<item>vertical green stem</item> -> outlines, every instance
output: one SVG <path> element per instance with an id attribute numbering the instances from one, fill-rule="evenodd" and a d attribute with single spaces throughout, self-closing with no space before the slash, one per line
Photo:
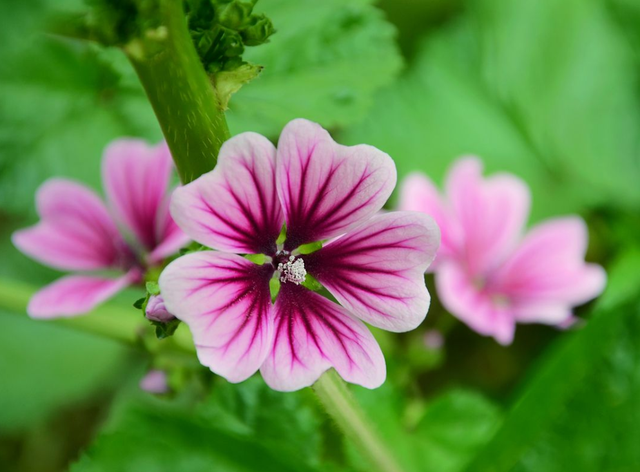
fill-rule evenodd
<path id="1" fill-rule="evenodd" d="M 344 382 L 334 371 L 330 369 L 313 386 L 314 391 L 325 409 L 346 437 L 353 441 L 364 457 L 369 459 L 375 470 L 381 472 L 401 472 L 402 469 L 368 420 Z"/>
<path id="2" fill-rule="evenodd" d="M 174 159 L 182 182 L 187 183 L 214 168 L 220 148 L 230 136 L 225 117 L 213 88 L 198 56 L 189 34 L 181 0 L 158 0 L 162 27 L 155 31 L 155 36 L 151 36 L 132 43 L 125 48 L 152 105 Z"/>

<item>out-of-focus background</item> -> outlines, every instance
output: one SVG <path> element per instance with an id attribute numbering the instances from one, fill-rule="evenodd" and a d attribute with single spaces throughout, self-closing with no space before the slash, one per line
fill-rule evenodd
<path id="1" fill-rule="evenodd" d="M 392 155 L 401 176 L 418 169 L 439 182 L 456 156 L 481 155 L 489 172 L 510 171 L 523 178 L 533 190 L 532 224 L 546 217 L 575 213 L 585 218 L 591 232 L 587 259 L 604 265 L 609 275 L 608 289 L 599 300 L 577 310 L 584 322 L 568 333 L 544 326 L 518 326 L 514 344 L 506 348 L 456 322 L 436 303 L 420 329 L 400 336 L 376 332 L 388 360 L 389 380 L 379 390 L 352 389 L 408 471 L 640 471 L 640 78 L 640 3 L 635 0 L 310 0 L 261 0 L 256 8 L 270 16 L 277 30 L 270 43 L 247 51 L 244 58 L 266 67 L 261 76 L 233 97 L 227 119 L 233 134 L 252 129 L 275 139 L 285 122 L 299 116 L 321 122 L 343 144 L 369 143 Z M 140 136 L 154 142 L 161 140 L 160 129 L 134 73 L 121 51 L 45 33 L 58 14 L 85 10 L 82 0 L 0 0 L 0 470 L 17 472 L 92 471 L 325 471 L 368 470 L 365 462 L 322 413 L 309 390 L 286 395 L 268 390 L 259 378 L 234 386 L 200 368 L 192 357 L 152 356 L 146 348 L 96 337 L 56 323 L 28 320 L 23 310 L 30 293 L 60 275 L 22 256 L 9 242 L 11 231 L 35 222 L 34 190 L 50 176 L 68 176 L 100 189 L 100 158 L 105 144 L 119 136 Z M 137 388 L 139 380 L 151 366 L 168 370 L 173 393 L 159 399 Z M 142 316 L 130 306 L 142 294 L 132 288 L 104 309 L 123 319 Z M 444 346 L 432 331 L 445 333 Z"/>

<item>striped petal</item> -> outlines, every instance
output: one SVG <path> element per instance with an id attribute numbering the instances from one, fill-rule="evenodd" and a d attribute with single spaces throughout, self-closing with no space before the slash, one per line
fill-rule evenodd
<path id="1" fill-rule="evenodd" d="M 388 155 L 371 146 L 363 145 L 348 147 L 336 144 L 327 132 L 317 124 L 298 118 L 287 125 L 280 136 L 277 153 L 277 190 L 284 209 L 287 226 L 287 237 L 284 250 L 292 250 L 302 244 L 330 238 L 343 234 L 380 210 L 390 195 L 396 183 L 396 171 L 394 163 Z"/>
<path id="2" fill-rule="evenodd" d="M 294 391 L 313 384 L 323 372 L 332 367 L 347 381 L 369 388 L 376 388 L 384 382 L 386 375 L 384 358 L 378 344 L 364 324 L 347 313 L 342 307 L 315 293 L 301 286 L 290 283 L 283 283 L 275 305 L 276 321 L 273 349 L 261 369 L 262 376 L 271 388 L 282 391 Z"/>
<path id="3" fill-rule="evenodd" d="M 393 212 L 378 215 L 346 235 L 328 244 L 318 251 L 303 257 L 306 270 L 319 280 L 349 311 L 370 324 L 387 330 L 399 332 L 413 329 L 419 325 L 426 316 L 430 302 L 430 296 L 425 285 L 424 272 L 434 259 L 440 240 L 439 230 L 432 218 L 427 215 L 415 212 Z"/>
<path id="4" fill-rule="evenodd" d="M 218 164 L 215 169 L 192 182 L 175 190 L 171 205 L 171 214 L 179 226 L 193 239 L 206 246 L 223 251 L 243 253 L 263 253 L 271 255 L 276 252 L 276 242 L 284 221 L 275 188 L 275 148 L 266 138 L 254 133 L 245 133 L 229 139 L 221 148 Z"/>
<path id="5" fill-rule="evenodd" d="M 103 162 L 103 172 L 104 186 L 109 202 L 120 222 L 130 230 L 147 251 L 151 251 L 163 242 L 167 237 L 165 220 L 167 211 L 166 196 L 172 168 L 172 159 L 167 145 L 163 143 L 151 148 L 143 140 L 133 139 L 122 139 L 113 142 L 106 150 Z"/>
<path id="6" fill-rule="evenodd" d="M 274 269 L 267 265 L 259 266 L 237 255 L 205 251 L 189 254 L 179 258 L 168 265 L 161 275 L 159 282 L 166 309 L 176 317 L 188 324 L 193 336 L 200 362 L 231 382 L 241 382 L 258 370 L 271 348 L 273 339 L 273 321 L 269 281 Z"/>

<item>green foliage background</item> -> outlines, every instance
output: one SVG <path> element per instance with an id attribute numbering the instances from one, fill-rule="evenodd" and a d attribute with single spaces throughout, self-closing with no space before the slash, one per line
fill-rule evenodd
<path id="1" fill-rule="evenodd" d="M 271 18 L 277 30 L 270 43 L 247 51 L 246 60 L 266 67 L 260 77 L 232 97 L 228 117 L 232 133 L 254 130 L 275 138 L 285 122 L 299 115 L 322 123 L 344 144 L 369 143 L 393 156 L 401 176 L 418 169 L 439 181 L 455 157 L 471 153 L 481 155 L 489 171 L 507 170 L 524 178 L 533 189 L 533 220 L 574 212 L 586 218 L 592 233 L 588 259 L 604 265 L 610 275 L 606 294 L 577 313 L 587 322 L 573 332 L 558 332 L 549 327 L 521 326 L 512 347 L 504 348 L 456 323 L 436 303 L 420 330 L 398 336 L 376 332 L 388 360 L 389 379 L 381 389 L 352 389 L 407 471 L 634 471 L 640 467 L 640 234 L 640 4 L 632 0 L 387 0 L 376 4 L 368 0 L 261 0 L 256 7 Z M 18 253 L 8 241 L 11 231 L 35 221 L 33 192 L 48 177 L 62 174 L 100 189 L 100 154 L 108 141 L 123 134 L 159 141 L 162 133 L 134 73 L 121 52 L 44 33 L 57 13 L 83 11 L 81 0 L 0 0 L 0 311 L 0 470 L 17 471 L 360 471 L 371 469 L 326 417 L 309 390 L 288 394 L 270 391 L 258 377 L 234 386 L 204 371 L 193 359 L 153 357 L 143 350 L 25 317 L 16 294 L 27 293 L 59 276 Z M 169 368 L 176 393 L 159 399 L 138 390 L 138 380 L 153 363 Z M 425 331 L 434 328 L 448 331 L 444 349 L 431 351 L 422 343 Z M 142 294 L 130 289 L 111 304 L 122 312 Z"/>

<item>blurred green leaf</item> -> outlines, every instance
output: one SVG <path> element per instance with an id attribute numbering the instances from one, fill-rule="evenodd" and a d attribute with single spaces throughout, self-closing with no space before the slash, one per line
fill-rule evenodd
<path id="1" fill-rule="evenodd" d="M 320 2 L 312 0 L 263 0 L 256 5 L 270 17 L 277 31 L 268 44 L 247 50 L 243 58 L 266 67 L 260 76 L 233 96 L 228 114 L 229 125 L 233 133 L 249 130 L 276 137 L 286 122 L 295 118 L 302 117 L 317 121 L 326 127 L 342 126 L 353 123 L 363 116 L 371 106 L 373 92 L 393 79 L 402 63 L 395 41 L 395 29 L 383 19 L 382 13 L 371 5 L 371 0 L 327 0 Z"/>
<path id="2" fill-rule="evenodd" d="M 2 381 L 0 392 L 0 431 L 5 433 L 18 431 L 43 421 L 58 408 L 71 407 L 92 395 L 107 397 L 117 384 L 133 369 L 141 365 L 132 361 L 131 352 L 116 342 L 39 321 L 32 320 L 23 315 L 10 314 L 3 310 L 0 314 L 0 344 L 2 351 L 0 358 L 0 370 Z"/>
<path id="3" fill-rule="evenodd" d="M 424 409 L 419 409 L 418 419 L 411 418 L 411 410 L 406 404 L 403 394 L 387 383 L 377 390 L 355 389 L 354 393 L 380 433 L 401 461 L 403 466 L 409 471 L 421 472 L 426 470 L 436 472 L 448 472 L 459 471 L 488 440 L 499 423 L 501 415 L 499 409 L 482 395 L 470 391 L 456 390 L 445 393 L 431 401 Z M 354 467 L 364 463 L 353 448 L 348 448 Z"/>
<path id="4" fill-rule="evenodd" d="M 639 436 L 637 425 L 640 420 L 640 340 L 640 294 L 638 290 L 637 265 L 635 274 L 636 288 L 633 301 L 629 301 L 628 295 L 622 298 L 627 302 L 616 307 L 598 310 L 581 330 L 564 339 L 547 353 L 539 369 L 526 385 L 500 430 L 467 470 L 471 472 L 512 471 L 563 471 L 567 470 L 594 471 L 618 471 L 635 470 L 640 462 Z M 621 275 L 629 269 L 625 265 L 620 265 Z M 620 294 L 616 291 L 614 298 L 620 299 Z"/>
<path id="5" fill-rule="evenodd" d="M 471 153 L 482 156 L 490 171 L 507 170 L 524 177 L 534 190 L 534 213 L 536 217 L 578 210 L 590 205 L 612 204 L 637 209 L 640 205 L 640 164 L 638 62 L 631 44 L 600 0 L 513 2 L 506 0 L 469 0 L 465 15 L 427 37 L 409 75 L 379 95 L 374 109 L 368 118 L 345 133 L 345 140 L 351 143 L 367 142 L 389 152 L 396 161 L 400 175 L 420 169 L 438 180 L 456 156 Z"/>
<path id="6" fill-rule="evenodd" d="M 284 394 L 273 390 L 257 375 L 240 384 L 232 384 L 222 381 L 216 384 L 208 401 L 201 406 L 200 413 L 214 424 L 226 427 L 270 447 L 276 447 L 288 456 L 308 464 L 319 465 L 322 454 L 322 441 L 320 427 L 322 421 L 315 406 L 315 398 L 309 389 Z"/>
<path id="7" fill-rule="evenodd" d="M 91 45 L 50 38 L 40 38 L 33 42 L 33 50 L 9 60 L 0 71 L 0 206 L 7 211 L 20 212 L 34 208 L 34 194 L 37 187 L 49 176 L 63 176 L 76 179 L 95 187 L 100 188 L 100 163 L 103 149 L 110 140 L 122 136 L 133 135 L 145 137 L 153 141 L 160 140 L 160 132 L 149 104 L 135 81 L 126 82 L 118 69 L 112 63 L 116 58 L 117 51 L 101 52 Z"/>
<path id="8" fill-rule="evenodd" d="M 96 187 L 100 186 L 100 165 L 102 152 L 108 141 L 121 136 L 140 136 L 157 142 L 161 137 L 159 127 L 134 73 L 123 54 L 116 49 L 102 49 L 90 44 L 48 36 L 42 32 L 53 12 L 82 9 L 82 2 L 78 0 L 65 0 L 60 2 L 33 0 L 26 9 L 24 2 L 10 1 L 1 7 L 7 11 L 0 15 L 1 37 L 6 47 L 0 48 L 0 209 L 24 215 L 25 210 L 34 211 L 34 194 L 37 187 L 47 178 L 55 175 L 73 178 Z"/>
<path id="9" fill-rule="evenodd" d="M 214 470 L 218 472 L 262 471 L 285 472 L 316 470 L 289 453 L 286 438 L 291 438 L 294 426 L 284 423 L 286 416 L 281 418 L 282 424 L 277 431 L 285 432 L 287 426 L 292 426 L 283 438 L 273 437 L 270 443 L 227 428 L 224 422 L 216 421 L 216 417 L 193 412 L 166 401 L 128 400 L 114 416 L 110 424 L 80 460 L 71 468 L 71 472 L 94 472 L 143 471 L 166 472 L 185 471 L 193 472 Z M 261 404 L 262 409 L 269 408 L 270 403 Z"/>

